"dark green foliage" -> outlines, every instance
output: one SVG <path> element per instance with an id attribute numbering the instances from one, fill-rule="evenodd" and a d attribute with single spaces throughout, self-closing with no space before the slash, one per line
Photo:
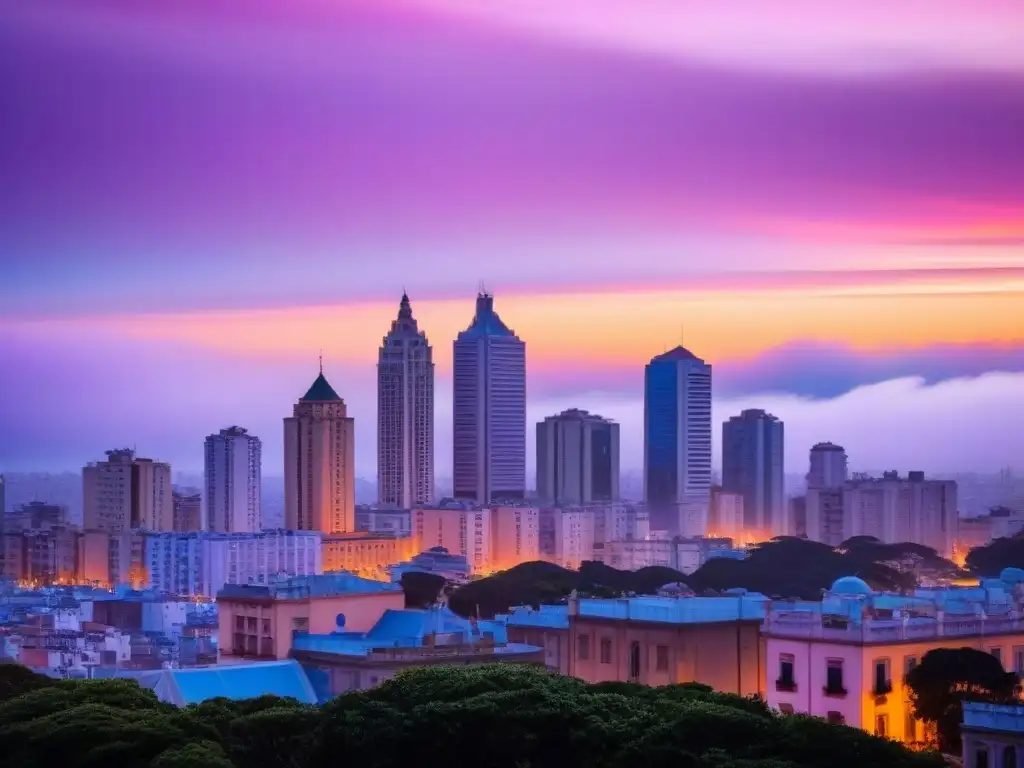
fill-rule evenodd
<path id="1" fill-rule="evenodd" d="M 919 719 L 936 723 L 941 749 L 946 752 L 960 752 L 959 728 L 962 721 L 962 705 L 964 701 L 978 701 L 1000 703 L 1016 703 L 1021 690 L 1020 680 L 1016 674 L 1004 671 L 1001 662 L 990 654 L 976 649 L 964 647 L 959 649 L 945 648 L 928 651 L 922 660 L 906 677 L 906 683 L 911 692 L 911 702 Z"/>
<path id="2" fill-rule="evenodd" d="M 400 583 L 404 592 L 406 608 L 417 609 L 426 608 L 436 603 L 446 584 L 445 578 L 436 574 L 409 571 L 402 574 Z"/>
<path id="3" fill-rule="evenodd" d="M 914 543 L 882 544 L 870 537 L 856 537 L 843 544 L 840 551 L 822 543 L 788 537 L 779 537 L 754 548 L 745 560 L 712 559 L 689 577 L 670 568 L 658 567 L 645 568 L 634 572 L 618 570 L 597 562 L 584 562 L 578 572 L 543 562 L 526 563 L 458 588 L 450 597 L 449 606 L 464 617 L 478 614 L 485 619 L 504 612 L 514 605 L 562 604 L 574 589 L 582 596 L 613 597 L 625 594 L 652 594 L 665 584 L 681 582 L 700 594 L 742 588 L 781 598 L 817 599 L 841 576 L 857 575 L 877 590 L 900 591 L 914 587 L 913 573 L 902 573 L 882 563 L 914 557 L 923 567 L 955 576 L 961 573 L 954 564 L 938 556 L 935 551 Z M 1020 562 L 1024 563 L 1024 542 L 1022 538 Z"/>
<path id="4" fill-rule="evenodd" d="M 1024 568 L 1024 533 L 1020 533 L 1014 536 L 995 539 L 986 545 L 972 549 L 967 555 L 966 564 L 971 571 L 980 576 L 990 578 L 997 578 L 1005 567 Z"/>
<path id="5" fill-rule="evenodd" d="M 56 685 L 56 681 L 44 675 L 37 674 L 21 664 L 5 661 L 0 661 L 0 703 L 27 692 Z"/>
<path id="6" fill-rule="evenodd" d="M 654 688 L 628 683 L 588 684 L 529 666 L 502 664 L 411 669 L 372 691 L 346 694 L 319 708 L 269 696 L 246 701 L 213 700 L 179 710 L 161 703 L 130 681 L 57 682 L 0 704 L 0 751 L 6 764 L 29 768 L 259 768 L 332 768 L 343 765 L 389 768 L 416 762 L 453 768 L 563 768 L 570 765 L 607 768 L 853 768 L 876 765 L 892 768 L 927 768 L 942 765 L 933 755 L 912 753 L 895 744 L 855 730 L 804 717 L 781 717 L 757 699 L 716 693 L 703 685 L 687 684 Z"/>

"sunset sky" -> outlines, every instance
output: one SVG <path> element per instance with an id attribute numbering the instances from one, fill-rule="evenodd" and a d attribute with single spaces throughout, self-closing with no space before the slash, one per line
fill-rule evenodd
<path id="1" fill-rule="evenodd" d="M 204 435 L 235 423 L 264 438 L 264 475 L 281 475 L 282 419 L 315 376 L 321 348 L 326 373 L 357 419 L 357 473 L 375 475 L 375 359 L 404 288 L 436 351 L 436 471 L 446 476 L 451 466 L 451 341 L 469 323 L 480 282 L 493 292 L 502 318 L 527 342 L 529 419 L 578 406 L 621 420 L 623 469 L 641 469 L 643 364 L 679 341 L 714 365 L 717 420 L 746 407 L 765 407 L 787 422 L 787 472 L 804 472 L 809 445 L 825 439 L 845 444 L 854 468 L 944 471 L 1024 467 L 1024 4 L 1007 0 L 902 0 L 898 3 L 777 0 L 756 13 L 749 2 L 678 0 L 175 0 L 34 0 L 0 5 L 0 470 L 75 469 L 113 446 L 130 446 L 183 470 L 200 470 Z"/>

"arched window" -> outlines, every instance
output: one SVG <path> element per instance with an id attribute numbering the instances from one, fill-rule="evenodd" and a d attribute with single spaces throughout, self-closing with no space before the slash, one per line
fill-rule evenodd
<path id="1" fill-rule="evenodd" d="M 1016 753 L 1016 747 L 1012 745 L 1008 745 L 1003 749 L 1002 768 L 1016 768 L 1017 764 Z"/>
<path id="2" fill-rule="evenodd" d="M 641 651 L 639 642 L 634 641 L 631 645 L 630 654 L 630 669 L 629 667 L 630 680 L 634 682 L 638 681 L 640 677 L 641 657 Z"/>

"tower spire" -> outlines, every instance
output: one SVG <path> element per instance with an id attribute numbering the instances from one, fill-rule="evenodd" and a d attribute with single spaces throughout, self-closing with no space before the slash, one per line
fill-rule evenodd
<path id="1" fill-rule="evenodd" d="M 319 372 L 322 376 L 323 372 L 323 359 L 322 348 L 320 349 L 319 358 Z"/>

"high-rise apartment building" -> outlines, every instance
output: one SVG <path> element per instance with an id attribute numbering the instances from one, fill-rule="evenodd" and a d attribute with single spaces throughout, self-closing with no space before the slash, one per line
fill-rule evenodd
<path id="1" fill-rule="evenodd" d="M 958 498 L 956 481 L 926 480 L 923 472 L 911 472 L 905 478 L 894 472 L 886 472 L 880 479 L 857 475 L 839 488 L 808 488 L 806 499 L 807 537 L 834 546 L 856 536 L 872 536 L 884 543 L 914 542 L 934 549 L 943 557 L 952 557 L 958 534 Z"/>
<path id="2" fill-rule="evenodd" d="M 205 488 L 203 529 L 218 532 L 257 532 L 262 529 L 261 516 L 261 441 L 239 426 L 232 426 L 206 438 L 204 480 Z"/>
<path id="3" fill-rule="evenodd" d="M 616 501 L 619 496 L 619 424 L 579 409 L 569 409 L 557 415 L 548 417 L 536 426 L 536 460 L 537 494 L 539 498 L 557 505 Z"/>
<path id="4" fill-rule="evenodd" d="M 539 531 L 540 510 L 534 507 L 490 507 L 466 504 L 454 504 L 447 506 L 417 508 L 412 511 L 412 549 L 417 552 L 423 552 L 440 546 L 450 553 L 464 556 L 474 573 L 485 575 L 497 570 L 503 570 L 525 562 L 535 561 L 541 558 Z"/>
<path id="5" fill-rule="evenodd" d="M 809 465 L 809 471 L 806 478 L 808 489 L 833 489 L 842 487 L 848 478 L 848 469 L 847 456 L 843 447 L 827 442 L 815 444 L 810 450 Z"/>
<path id="6" fill-rule="evenodd" d="M 408 296 L 403 293 L 398 314 L 383 342 L 378 355 L 378 493 L 379 504 L 409 509 L 414 506 L 432 503 L 434 494 L 434 367 L 431 348 L 424 332 L 420 331 L 412 312 Z"/>
<path id="7" fill-rule="evenodd" d="M 292 416 L 284 419 L 285 477 L 285 527 L 290 530 L 310 530 L 325 533 L 347 533 L 355 530 L 354 420 L 348 416 L 345 403 L 326 380 L 321 367 L 320 373 L 310 388 L 294 407 Z"/>
<path id="8" fill-rule="evenodd" d="M 722 440 L 722 488 L 724 492 L 743 495 L 744 532 L 762 539 L 787 533 L 787 520 L 784 487 L 784 426 L 782 421 L 760 409 L 749 409 L 723 423 Z"/>
<path id="9" fill-rule="evenodd" d="M 645 499 L 650 510 L 652 528 L 686 536 L 705 534 L 711 482 L 711 413 L 712 367 L 683 347 L 679 346 L 652 359 L 645 369 L 644 414 L 644 485 Z"/>
<path id="10" fill-rule="evenodd" d="M 173 508 L 174 532 L 194 532 L 203 530 L 203 507 L 202 494 L 197 492 L 191 493 L 180 493 L 176 491 L 173 494 Z"/>
<path id="11" fill-rule="evenodd" d="M 107 460 L 88 464 L 83 470 L 83 528 L 115 534 L 127 533 L 133 530 L 164 531 L 173 530 L 173 509 L 171 471 L 170 464 L 135 457 L 133 451 L 126 449 L 106 451 Z"/>
<path id="12" fill-rule="evenodd" d="M 455 498 L 482 503 L 522 499 L 525 494 L 526 476 L 526 345 L 502 321 L 494 310 L 492 296 L 482 292 L 477 296 L 475 316 L 470 326 L 459 334 L 454 344 L 453 472 Z"/>

